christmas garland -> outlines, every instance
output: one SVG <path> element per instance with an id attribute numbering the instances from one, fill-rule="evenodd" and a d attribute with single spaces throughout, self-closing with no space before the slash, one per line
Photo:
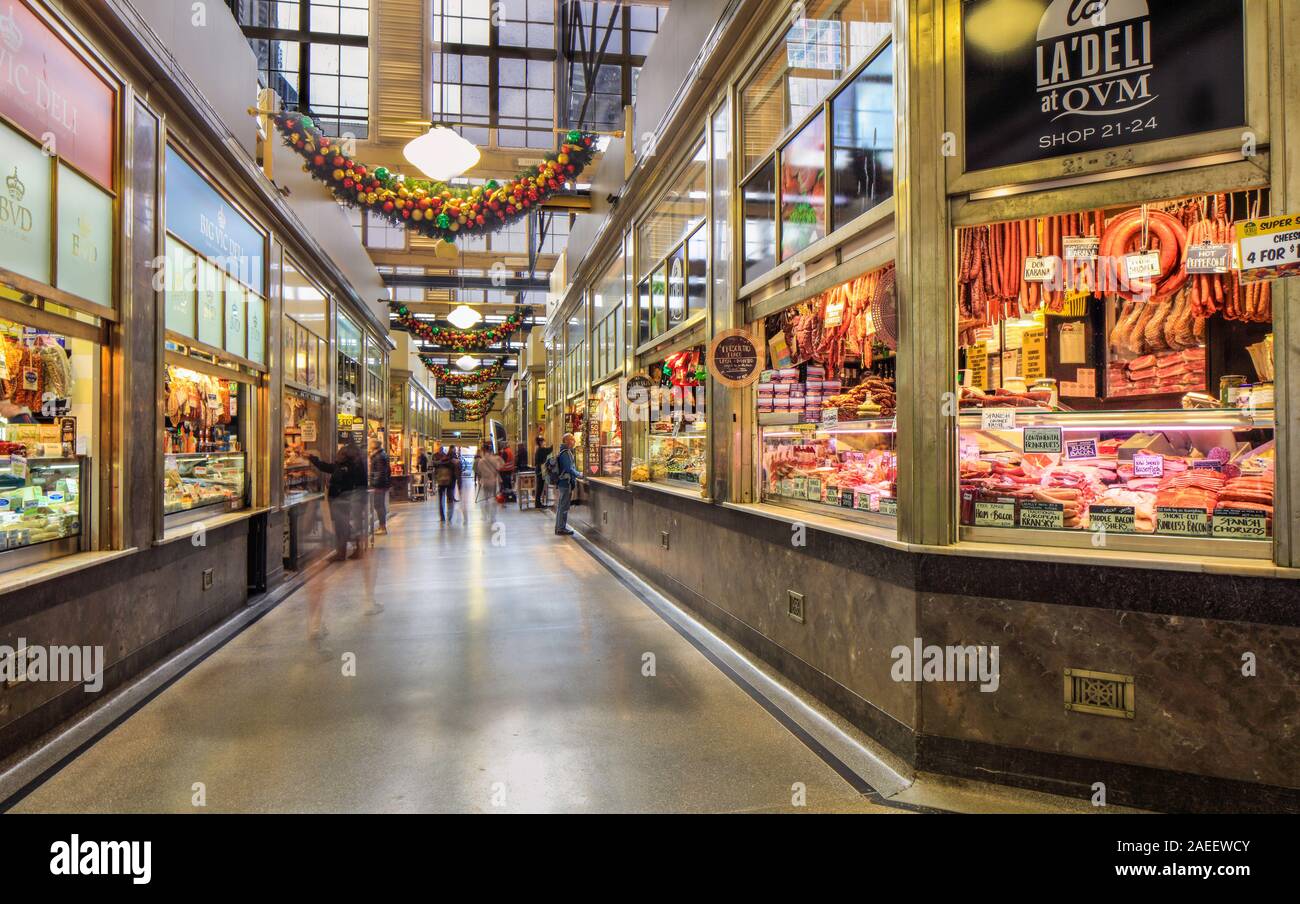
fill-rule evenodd
<path id="1" fill-rule="evenodd" d="M 433 376 L 441 383 L 448 386 L 470 386 L 501 379 L 504 374 L 504 365 L 500 362 L 485 366 L 470 372 L 453 371 L 443 366 L 432 363 L 430 355 L 420 355 L 421 360 Z"/>
<path id="2" fill-rule="evenodd" d="M 495 400 L 495 392 L 489 398 L 460 405 L 453 402 L 453 420 L 464 422 L 478 420 L 490 412 Z"/>
<path id="3" fill-rule="evenodd" d="M 575 130 L 568 132 L 558 151 L 545 155 L 544 162 L 503 184 L 491 179 L 483 186 L 454 188 L 445 182 L 417 179 L 393 173 L 384 167 L 368 167 L 341 153 L 340 142 L 321 133 L 310 117 L 294 113 L 280 113 L 273 119 L 284 141 L 304 159 L 306 172 L 329 187 L 336 198 L 349 206 L 360 207 L 385 220 L 428 237 L 453 243 L 459 235 L 477 236 L 490 234 L 518 221 L 560 191 L 589 165 L 595 154 L 596 135 Z"/>
<path id="4" fill-rule="evenodd" d="M 449 346 L 456 351 L 481 350 L 503 342 L 521 327 L 525 319 L 532 315 L 532 307 L 525 307 L 518 312 L 508 316 L 503 324 L 474 330 L 461 330 L 431 325 L 414 317 L 406 305 L 396 302 L 390 302 L 390 310 L 397 314 L 397 325 L 427 343 Z"/>

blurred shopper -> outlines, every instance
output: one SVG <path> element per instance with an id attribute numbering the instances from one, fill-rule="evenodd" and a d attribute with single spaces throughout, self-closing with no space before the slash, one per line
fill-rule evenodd
<path id="1" fill-rule="evenodd" d="M 483 448 L 475 461 L 475 474 L 478 487 L 478 500 L 483 506 L 485 516 L 490 518 L 495 514 L 498 503 L 497 495 L 501 492 L 500 477 L 503 460 L 489 448 Z"/>
<path id="2" fill-rule="evenodd" d="M 347 547 L 348 542 L 355 542 L 356 548 L 351 557 L 358 558 L 362 555 L 363 539 L 359 521 L 364 516 L 365 498 L 368 481 L 366 459 L 351 434 L 346 434 L 344 442 L 339 446 L 336 462 L 325 462 L 313 455 L 308 458 L 316 468 L 330 475 L 328 486 L 329 507 L 335 533 L 337 560 L 341 561 L 348 558 Z"/>
<path id="3" fill-rule="evenodd" d="M 455 485 L 457 467 L 448 450 L 440 449 L 433 459 L 433 475 L 434 483 L 437 488 L 439 504 L 440 522 L 445 522 L 454 516 L 455 496 Z"/>
<path id="4" fill-rule="evenodd" d="M 430 464 L 430 459 L 426 449 L 421 448 L 417 461 L 416 468 L 418 472 L 423 474 L 428 472 Z"/>
<path id="5" fill-rule="evenodd" d="M 513 492 L 514 478 L 517 469 L 514 452 L 508 441 L 502 444 L 500 452 L 498 456 L 501 462 L 499 470 L 500 480 L 500 492 L 508 495 Z"/>
<path id="6" fill-rule="evenodd" d="M 533 461 L 534 469 L 537 473 L 537 483 L 534 504 L 536 508 L 542 509 L 545 496 L 547 476 L 545 466 L 553 451 L 552 447 L 547 444 L 544 436 L 540 435 L 536 438 Z"/>
<path id="7" fill-rule="evenodd" d="M 462 501 L 461 487 L 464 468 L 459 447 L 453 445 L 448 452 L 453 466 L 453 494 L 454 500 L 458 502 Z"/>
<path id="8" fill-rule="evenodd" d="M 574 450 L 576 439 L 573 433 L 565 433 L 562 438 L 562 443 L 554 469 L 558 496 L 556 507 L 555 531 L 557 535 L 571 535 L 575 533 L 566 525 L 573 492 L 581 475 L 576 466 Z"/>
<path id="9" fill-rule="evenodd" d="M 378 522 L 377 534 L 387 535 L 386 521 L 387 523 L 389 494 L 392 484 L 392 480 L 390 460 L 381 440 L 373 437 L 370 442 L 369 475 L 369 483 L 371 490 L 371 499 L 374 505 Z"/>

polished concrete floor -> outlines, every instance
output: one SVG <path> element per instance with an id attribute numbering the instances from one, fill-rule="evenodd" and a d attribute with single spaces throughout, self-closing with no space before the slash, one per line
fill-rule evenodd
<path id="1" fill-rule="evenodd" d="M 440 525 L 435 504 L 396 506 L 391 531 L 365 559 L 329 565 L 303 588 L 215 652 L 20 800 L 12 811 L 461 812 L 908 812 L 856 789 L 572 539 L 554 536 L 550 514 L 504 509 L 495 524 L 478 511 L 465 523 Z M 1055 802 L 1000 789 L 934 782 L 924 795 L 906 779 L 899 800 L 956 809 L 1054 810 Z M 324 604 L 327 651 L 318 650 L 306 637 L 310 601 Z M 365 614 L 372 599 L 384 604 L 383 612 Z M 645 675 L 646 653 L 654 656 L 654 675 Z"/>

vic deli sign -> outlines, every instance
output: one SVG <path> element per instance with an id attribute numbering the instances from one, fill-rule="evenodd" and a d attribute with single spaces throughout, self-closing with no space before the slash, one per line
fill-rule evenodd
<path id="1" fill-rule="evenodd" d="M 60 156 L 106 188 L 112 189 L 115 131 L 113 125 L 115 93 L 112 87 L 23 0 L 0 0 L 0 112 L 41 143 L 47 153 Z"/>

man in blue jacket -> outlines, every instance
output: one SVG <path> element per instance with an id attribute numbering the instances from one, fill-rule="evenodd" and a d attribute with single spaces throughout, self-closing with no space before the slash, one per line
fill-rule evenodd
<path id="1" fill-rule="evenodd" d="M 558 498 L 556 506 L 556 514 L 555 531 L 557 535 L 573 535 L 573 531 L 567 527 L 567 519 L 573 491 L 581 474 L 576 466 L 574 454 L 575 436 L 571 433 L 565 433 L 562 439 L 562 445 L 557 457 L 557 468 L 558 476 L 554 482 L 558 492 Z"/>

